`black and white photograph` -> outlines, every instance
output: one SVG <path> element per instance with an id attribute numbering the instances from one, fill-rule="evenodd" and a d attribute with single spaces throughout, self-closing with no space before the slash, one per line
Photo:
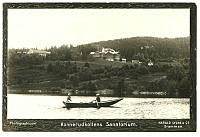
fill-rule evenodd
<path id="1" fill-rule="evenodd" d="M 115 131 L 196 131 L 196 8 L 195 3 L 4 3 L 3 20 L 3 123 L 3 131 L 87 131 L 91 132 L 96 131 L 102 131 L 106 132 Z"/>

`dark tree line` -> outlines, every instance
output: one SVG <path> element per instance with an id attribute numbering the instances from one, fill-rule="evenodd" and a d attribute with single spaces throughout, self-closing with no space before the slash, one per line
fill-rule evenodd
<path id="1" fill-rule="evenodd" d="M 116 49 L 115 50 L 120 52 L 121 56 L 129 61 L 133 59 L 137 59 L 143 61 L 148 59 L 155 60 L 159 59 L 172 57 L 176 58 L 189 57 L 190 55 L 190 39 L 189 37 L 177 38 L 166 38 L 146 37 L 132 37 L 134 38 L 129 38 L 113 40 L 97 42 L 79 46 L 80 50 L 83 54 L 85 58 L 91 51 L 94 51 L 103 47 Z"/>
<path id="2" fill-rule="evenodd" d="M 45 57 L 43 56 L 41 56 L 37 54 L 27 54 L 19 53 L 19 50 L 11 49 L 10 49 L 8 53 L 8 65 L 17 66 L 28 66 L 39 65 L 45 62 Z"/>
<path id="3" fill-rule="evenodd" d="M 55 46 L 48 49 L 46 49 L 52 53 L 48 55 L 47 55 L 46 59 L 55 61 L 61 60 L 59 61 L 81 60 L 90 59 L 90 55 L 89 57 L 90 52 L 99 50 L 103 47 L 108 48 L 112 48 L 120 52 L 121 58 L 126 58 L 128 62 L 134 59 L 137 60 L 144 62 L 148 62 L 150 60 L 155 62 L 161 59 L 172 58 L 189 58 L 190 54 L 190 42 L 189 37 L 179 38 L 166 38 L 144 37 L 134 37 L 132 38 L 120 39 L 114 40 L 104 41 L 93 43 L 82 45 L 80 45 L 76 47 L 65 45 L 60 46 L 62 47 L 57 47 Z M 24 58 L 19 56 L 22 54 L 17 54 L 17 50 L 11 50 L 13 51 L 9 51 L 10 55 L 9 57 L 13 58 L 11 57 L 17 58 L 13 60 Z M 36 60 L 39 62 L 41 61 Z M 41 57 L 36 57 L 39 58 Z M 33 61 L 35 64 L 34 60 Z"/>

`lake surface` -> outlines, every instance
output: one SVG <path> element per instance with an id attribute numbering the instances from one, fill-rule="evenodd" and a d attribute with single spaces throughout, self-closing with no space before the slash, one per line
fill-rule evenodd
<path id="1" fill-rule="evenodd" d="M 69 110 L 65 108 L 62 102 L 66 100 L 66 96 L 58 96 L 36 95 L 12 94 L 8 94 L 8 110 L 7 115 L 8 119 L 190 119 L 190 98 L 125 98 L 121 101 L 111 107 L 107 107 L 98 109 L 94 108 L 73 108 Z M 72 102 L 89 102 L 95 99 L 95 97 L 76 96 L 72 96 Z M 116 97 L 101 97 L 101 100 L 104 101 L 112 99 L 116 99 Z"/>

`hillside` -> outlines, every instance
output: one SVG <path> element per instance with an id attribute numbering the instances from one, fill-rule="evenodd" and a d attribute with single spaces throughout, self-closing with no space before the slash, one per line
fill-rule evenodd
<path id="1" fill-rule="evenodd" d="M 137 59 L 142 57 L 140 56 L 144 56 L 144 58 L 149 58 L 153 60 L 164 58 L 174 57 L 176 58 L 189 57 L 190 55 L 190 39 L 189 37 L 175 38 L 166 38 L 146 37 L 131 37 L 133 38 L 118 39 L 106 41 L 102 41 L 78 46 L 83 55 L 87 55 L 92 51 L 98 50 L 98 49 L 103 47 L 115 49 L 115 50 L 120 52 L 121 55 L 129 61 L 133 59 Z M 142 55 L 138 53 L 142 53 L 144 55 Z"/>
<path id="2" fill-rule="evenodd" d="M 65 45 L 59 47 L 52 47 L 46 50 L 52 53 L 46 56 L 42 56 L 38 54 L 27 54 L 21 49 L 9 49 L 8 60 L 8 83 L 9 93 L 38 93 L 47 94 L 66 95 L 67 92 L 71 92 L 76 95 L 94 95 L 98 92 L 106 92 L 106 95 L 111 96 L 142 97 L 155 97 L 159 96 L 166 97 L 189 97 L 192 91 L 189 66 L 190 61 L 189 42 L 189 37 L 185 38 L 175 38 L 171 39 L 165 38 L 143 37 L 133 37 L 135 38 L 120 39 L 116 40 L 104 41 L 82 45 L 76 47 Z M 122 58 L 127 58 L 127 63 L 112 61 L 108 61 L 102 58 L 98 59 L 89 55 L 91 51 L 101 50 L 99 49 L 103 47 L 108 47 L 120 52 Z M 140 61 L 142 63 L 131 63 L 132 60 Z M 154 63 L 151 65 L 147 65 L 150 60 Z"/>

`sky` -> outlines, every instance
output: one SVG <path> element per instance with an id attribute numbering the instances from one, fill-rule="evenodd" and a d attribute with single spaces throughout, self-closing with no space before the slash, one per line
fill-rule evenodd
<path id="1" fill-rule="evenodd" d="M 170 38 L 181 37 L 186 37 L 190 35 L 190 9 L 8 9 L 8 48 L 36 48 L 41 49 L 48 48 L 52 46 L 56 46 L 67 45 L 71 44 L 75 46 L 88 43 L 101 41 L 140 36 L 166 37 Z"/>

